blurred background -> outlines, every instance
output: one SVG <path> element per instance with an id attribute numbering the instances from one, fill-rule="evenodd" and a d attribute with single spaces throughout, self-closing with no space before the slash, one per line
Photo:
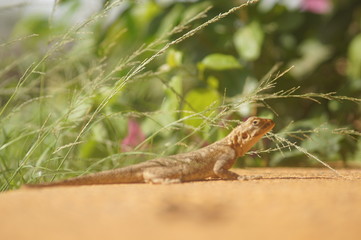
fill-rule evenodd
<path id="1" fill-rule="evenodd" d="M 70 176 L 127 165 L 157 156 L 193 150 L 225 136 L 236 121 L 255 115 L 272 118 L 277 122 L 274 132 L 301 146 L 324 161 L 337 166 L 358 166 L 361 162 L 361 144 L 357 141 L 361 126 L 360 114 L 361 72 L 361 2 L 357 0 L 261 0 L 209 25 L 191 37 L 166 49 L 163 55 L 153 59 L 138 71 L 138 67 L 167 44 L 212 18 L 245 1 L 179 0 L 102 1 L 98 0 L 12 0 L 0 0 L 0 172 L 0 180 L 4 185 L 3 189 L 14 187 L 29 181 L 37 181 L 65 175 Z M 319 164 L 297 150 L 286 148 L 266 153 L 251 154 L 239 162 L 238 166 L 315 166 Z M 344 100 L 317 98 L 319 102 L 297 97 L 264 99 L 257 90 L 261 81 L 278 64 L 281 72 L 293 66 L 273 87 L 261 92 L 270 95 L 291 89 L 292 94 L 331 93 L 349 98 Z M 264 149 L 281 147 L 269 140 L 261 142 Z M 226 106 L 236 102 L 241 104 L 231 111 Z M 204 14 L 198 14 L 208 8 L 212 7 Z M 255 101 L 253 93 L 260 97 Z"/>

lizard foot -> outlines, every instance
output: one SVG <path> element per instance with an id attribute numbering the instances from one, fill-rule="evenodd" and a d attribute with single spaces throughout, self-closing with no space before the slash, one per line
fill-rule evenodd
<path id="1" fill-rule="evenodd" d="M 252 180 L 258 180 L 264 178 L 260 175 L 254 175 L 252 176 L 240 176 L 236 179 L 239 180 L 245 181 Z"/>

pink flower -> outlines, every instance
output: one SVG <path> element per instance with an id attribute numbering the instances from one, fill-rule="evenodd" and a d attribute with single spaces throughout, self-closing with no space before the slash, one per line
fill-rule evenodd
<path id="1" fill-rule="evenodd" d="M 328 13 L 331 9 L 331 4 L 330 0 L 302 0 L 301 5 L 301 9 L 305 11 L 311 12 L 317 14 L 323 14 Z"/>
<path id="2" fill-rule="evenodd" d="M 134 119 L 130 118 L 128 121 L 128 134 L 121 142 L 120 146 L 122 151 L 125 152 L 130 151 L 140 144 L 142 142 L 145 140 L 145 136 L 140 127 L 140 126 Z"/>

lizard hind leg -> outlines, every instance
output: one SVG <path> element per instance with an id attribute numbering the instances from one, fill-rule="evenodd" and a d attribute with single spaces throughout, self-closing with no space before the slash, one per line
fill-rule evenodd
<path id="1" fill-rule="evenodd" d="M 161 184 L 170 184 L 183 182 L 181 180 L 181 174 L 179 174 L 172 169 L 167 169 L 159 167 L 160 168 L 153 168 L 144 170 L 143 175 L 144 180 L 146 183 Z"/>

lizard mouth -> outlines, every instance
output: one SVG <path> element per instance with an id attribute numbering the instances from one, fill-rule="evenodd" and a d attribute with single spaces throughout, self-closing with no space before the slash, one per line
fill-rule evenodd
<path id="1" fill-rule="evenodd" d="M 263 127 L 267 132 L 271 130 L 275 125 L 275 124 L 272 120 L 268 119 L 265 123 Z"/>
<path id="2" fill-rule="evenodd" d="M 268 132 L 272 130 L 275 125 L 275 123 L 270 119 L 266 119 L 266 120 L 261 128 L 263 130 L 257 135 L 263 135 Z"/>

